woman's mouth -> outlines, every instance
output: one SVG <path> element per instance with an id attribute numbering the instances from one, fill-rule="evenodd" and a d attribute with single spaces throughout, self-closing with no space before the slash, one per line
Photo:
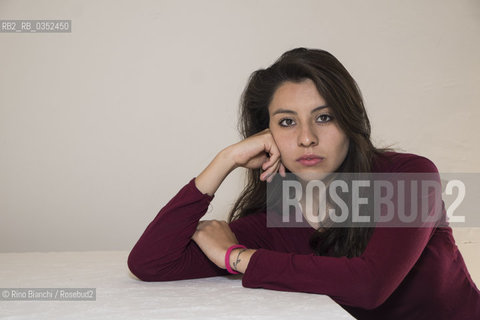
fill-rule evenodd
<path id="1" fill-rule="evenodd" d="M 297 161 L 303 165 L 308 166 L 313 166 L 323 161 L 324 159 L 325 158 L 312 154 L 308 155 L 305 155 L 297 159 Z"/>

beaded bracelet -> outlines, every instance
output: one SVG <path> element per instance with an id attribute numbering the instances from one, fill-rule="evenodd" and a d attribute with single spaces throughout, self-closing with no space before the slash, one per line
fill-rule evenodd
<path id="1" fill-rule="evenodd" d="M 239 272 L 233 270 L 230 265 L 230 255 L 233 250 L 238 248 L 242 248 L 247 249 L 246 247 L 242 245 L 237 244 L 235 245 L 231 245 L 233 246 L 229 247 L 225 255 L 225 264 L 227 271 L 231 274 L 239 274 Z"/>

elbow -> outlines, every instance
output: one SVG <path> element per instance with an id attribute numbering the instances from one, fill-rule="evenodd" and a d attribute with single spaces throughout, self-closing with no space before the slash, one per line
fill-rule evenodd
<path id="1" fill-rule="evenodd" d="M 168 263 L 162 260 L 155 260 L 147 258 L 145 255 L 136 253 L 135 250 L 132 250 L 129 255 L 127 260 L 127 264 L 128 268 L 133 275 L 137 278 L 142 281 L 150 282 L 159 281 L 169 281 L 176 280 L 180 279 L 176 273 L 176 271 L 178 268 L 178 264 L 174 263 Z"/>
<path id="2" fill-rule="evenodd" d="M 130 271 L 134 276 L 140 280 L 144 281 L 148 281 L 148 277 L 145 272 L 144 268 L 142 268 L 142 264 L 138 262 L 140 261 L 135 257 L 135 255 L 133 251 L 129 254 L 127 261 L 127 265 Z"/>
<path id="3" fill-rule="evenodd" d="M 372 310 L 377 308 L 383 304 L 388 298 L 391 294 L 384 284 L 374 280 L 365 286 L 364 285 L 364 290 L 362 290 L 361 296 L 359 300 L 360 302 L 358 307 L 368 310 Z"/>
<path id="4" fill-rule="evenodd" d="M 151 267 L 148 263 L 144 262 L 138 257 L 133 250 L 129 255 L 127 260 L 127 264 L 128 268 L 133 275 L 140 280 L 149 282 L 154 281 L 160 281 L 162 280 L 158 273 L 152 272 Z"/>
<path id="5" fill-rule="evenodd" d="M 368 272 L 358 272 L 355 277 L 350 278 L 349 282 L 344 284 L 350 288 L 347 294 L 337 301 L 338 303 L 367 310 L 373 310 L 385 303 L 394 290 L 388 280 L 378 276 L 378 273 L 366 271 Z"/>
<path id="6" fill-rule="evenodd" d="M 378 294 L 370 292 L 363 300 L 363 302 L 361 306 L 360 307 L 367 310 L 371 310 L 375 309 L 380 306 L 386 301 L 387 297 L 378 295 Z"/>

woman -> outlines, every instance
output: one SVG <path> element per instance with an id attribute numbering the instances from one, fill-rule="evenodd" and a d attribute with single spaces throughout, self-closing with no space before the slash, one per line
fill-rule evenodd
<path id="1" fill-rule="evenodd" d="M 298 228 L 267 227 L 267 185 L 274 179 L 294 175 L 304 188 L 311 180 L 325 179 L 332 173 L 378 173 L 382 172 L 435 174 L 439 182 L 437 167 L 429 160 L 416 155 L 375 148 L 370 139 L 370 125 L 357 84 L 340 62 L 326 51 L 298 48 L 285 53 L 270 67 L 253 73 L 242 96 L 241 111 L 241 130 L 245 139 L 222 150 L 196 178 L 191 179 L 151 222 L 129 255 L 128 264 L 133 274 L 143 281 L 161 281 L 225 275 L 229 273 L 243 273 L 242 283 L 244 287 L 327 294 L 357 319 L 480 319 L 480 293 L 471 279 L 462 257 L 455 244 L 450 227 L 436 223 L 420 227 L 405 228 L 355 227 L 336 228 L 313 222 Z M 237 167 L 248 168 L 248 183 L 230 213 L 229 223 L 218 221 L 200 221 L 218 188 L 227 175 Z M 320 214 L 320 207 L 306 208 L 303 195 L 300 201 L 304 209 Z"/>

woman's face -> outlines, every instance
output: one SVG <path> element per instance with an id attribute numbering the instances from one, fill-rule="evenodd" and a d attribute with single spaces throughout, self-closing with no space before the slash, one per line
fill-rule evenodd
<path id="1" fill-rule="evenodd" d="M 309 79 L 299 83 L 286 81 L 275 91 L 272 101 L 268 107 L 270 118 L 269 128 L 280 151 L 282 163 L 302 181 L 309 181 L 315 179 L 323 179 L 328 173 L 332 173 L 341 165 L 345 158 L 349 147 L 349 139 L 339 127 L 336 121 L 333 117 L 333 113 L 317 90 L 313 81 Z M 302 161 L 298 158 L 306 155 L 311 155 L 322 158 L 315 160 Z"/>

